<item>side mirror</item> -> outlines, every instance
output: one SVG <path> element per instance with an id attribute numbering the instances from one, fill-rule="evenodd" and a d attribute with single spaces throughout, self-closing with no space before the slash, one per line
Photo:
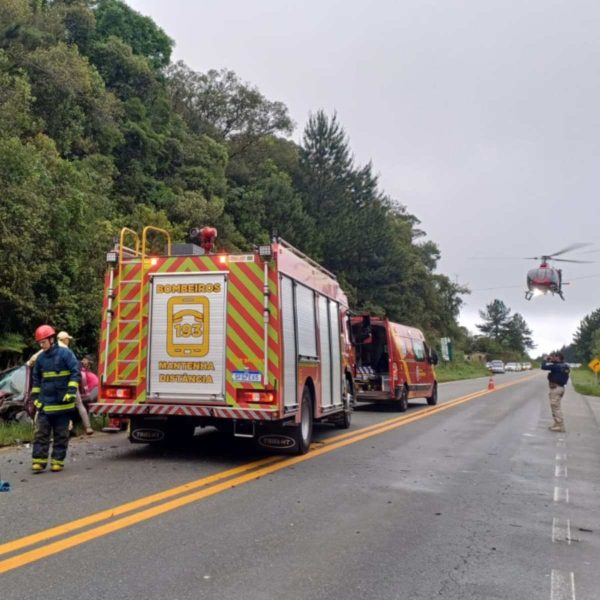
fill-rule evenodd
<path id="1" fill-rule="evenodd" d="M 429 363 L 433 365 L 437 365 L 439 361 L 439 359 L 437 354 L 433 349 L 429 357 Z"/>

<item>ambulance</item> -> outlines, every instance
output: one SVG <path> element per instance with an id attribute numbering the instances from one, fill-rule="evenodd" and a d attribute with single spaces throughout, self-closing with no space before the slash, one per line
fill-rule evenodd
<path id="1" fill-rule="evenodd" d="M 326 422 L 340 428 L 349 428 L 353 403 L 352 348 L 349 337 L 348 300 L 333 274 L 280 238 L 245 253 L 215 252 L 216 228 L 192 229 L 191 236 L 196 243 L 173 244 L 167 231 L 150 226 L 139 235 L 131 229 L 123 229 L 113 249 L 108 253 L 99 360 L 99 400 L 90 409 L 93 414 L 129 419 L 129 439 L 135 443 L 153 443 L 192 437 L 197 427 L 213 426 L 239 437 L 254 439 L 261 447 L 286 453 L 306 453 L 310 446 L 314 422 Z"/>
<path id="2" fill-rule="evenodd" d="M 396 407 L 399 412 L 407 411 L 409 399 L 425 398 L 428 405 L 436 405 L 438 400 L 438 386 L 434 366 L 438 361 L 437 354 L 427 345 L 424 335 L 419 329 L 392 322 L 388 320 L 367 315 L 351 317 L 351 334 L 355 353 L 354 376 L 356 402 L 386 402 Z"/>

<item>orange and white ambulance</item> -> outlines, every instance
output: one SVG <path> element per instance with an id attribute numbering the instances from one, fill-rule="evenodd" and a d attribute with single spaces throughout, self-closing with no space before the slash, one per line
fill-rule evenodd
<path id="1" fill-rule="evenodd" d="M 434 366 L 438 360 L 435 352 L 428 347 L 423 334 L 419 329 L 392 322 L 386 319 L 364 315 L 351 317 L 351 331 L 355 352 L 355 398 L 357 402 L 385 402 L 394 403 L 400 412 L 407 411 L 409 398 L 426 398 L 428 405 L 436 405 L 438 397 L 437 382 Z"/>
<path id="2" fill-rule="evenodd" d="M 261 446 L 283 452 L 304 453 L 309 449 L 314 421 L 330 422 L 341 428 L 349 428 L 353 403 L 353 386 L 351 368 L 352 347 L 349 340 L 348 301 L 334 275 L 279 238 L 249 253 L 213 253 L 216 230 L 208 227 L 193 232 L 200 244 L 173 244 L 167 231 L 147 226 L 141 236 L 129 229 L 122 230 L 118 242 L 108 255 L 99 362 L 100 387 L 98 401 L 90 407 L 92 413 L 130 419 L 130 441 L 148 443 L 193 435 L 196 426 L 212 426 L 231 431 L 234 436 L 254 438 Z"/>

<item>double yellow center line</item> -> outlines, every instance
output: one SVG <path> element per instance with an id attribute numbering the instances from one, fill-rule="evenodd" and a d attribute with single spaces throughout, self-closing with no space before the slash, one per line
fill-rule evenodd
<path id="1" fill-rule="evenodd" d="M 10 554 L 41 543 L 50 542 L 0 561 L 0 574 L 9 571 L 84 543 L 236 487 L 299 463 L 313 459 L 324 454 L 428 417 L 474 399 L 492 393 L 488 390 L 482 390 L 434 407 L 428 407 L 412 415 L 405 415 L 329 438 L 323 441 L 312 444 L 310 452 L 305 455 L 288 457 L 271 456 L 203 478 L 54 527 L 0 545 L 0 555 Z M 529 380 L 532 376 L 497 386 L 496 391 Z M 48 541 L 61 536 L 67 536 L 53 542 Z M 94 527 L 89 527 L 104 522 Z"/>

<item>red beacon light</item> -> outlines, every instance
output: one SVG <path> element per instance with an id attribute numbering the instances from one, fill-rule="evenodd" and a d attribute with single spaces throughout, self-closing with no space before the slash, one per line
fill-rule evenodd
<path id="1" fill-rule="evenodd" d="M 213 227 L 206 226 L 200 229 L 194 227 L 190 232 L 190 238 L 201 246 L 206 254 L 210 254 L 213 250 L 214 244 L 218 234 L 217 229 Z"/>

